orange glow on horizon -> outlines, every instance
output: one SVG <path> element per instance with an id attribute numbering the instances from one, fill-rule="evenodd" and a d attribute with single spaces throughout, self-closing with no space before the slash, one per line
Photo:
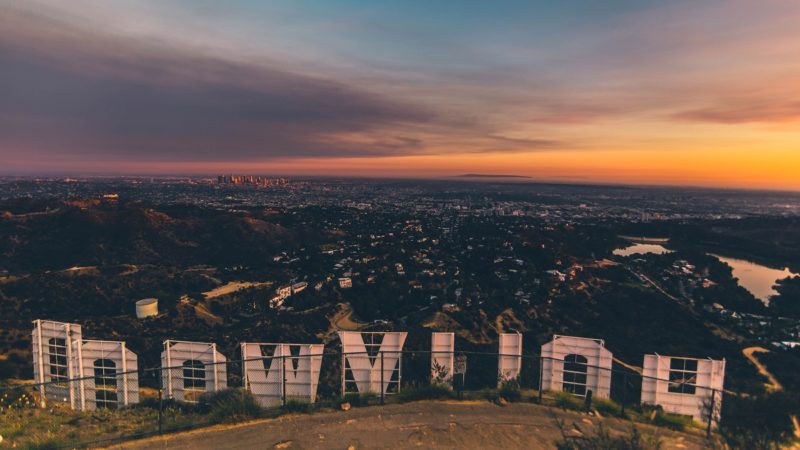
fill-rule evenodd
<path id="1" fill-rule="evenodd" d="M 100 161 L 73 167 L 67 160 L 57 166 L 62 170 L 87 174 L 105 171 L 110 165 L 116 167 L 119 174 L 213 174 L 235 172 L 289 176 L 330 176 L 392 178 L 433 178 L 450 177 L 468 173 L 518 175 L 531 177 L 532 181 L 546 182 L 692 186 L 800 191 L 800 152 L 785 150 L 744 151 L 734 152 L 719 150 L 700 151 L 688 150 L 650 150 L 646 152 L 626 150 L 582 150 L 518 153 L 478 153 L 382 157 L 285 159 L 268 162 L 175 162 L 153 163 L 118 163 Z"/>

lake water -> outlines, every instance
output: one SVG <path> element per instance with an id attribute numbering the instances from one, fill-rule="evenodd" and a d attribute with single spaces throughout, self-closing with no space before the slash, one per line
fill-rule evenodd
<path id="1" fill-rule="evenodd" d="M 627 247 L 613 250 L 614 255 L 626 257 L 637 254 L 661 254 L 670 253 L 672 252 L 660 244 L 644 243 L 635 243 Z"/>
<path id="2" fill-rule="evenodd" d="M 721 261 L 731 266 L 733 270 L 733 276 L 739 279 L 739 284 L 750 292 L 757 298 L 767 303 L 769 298 L 778 293 L 773 288 L 777 280 L 799 275 L 789 271 L 786 267 L 782 270 L 775 269 L 748 261 L 740 259 L 725 257 L 715 254 L 711 254 Z"/>

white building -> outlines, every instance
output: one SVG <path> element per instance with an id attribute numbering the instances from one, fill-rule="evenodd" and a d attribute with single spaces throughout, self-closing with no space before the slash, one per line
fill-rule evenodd
<path id="1" fill-rule="evenodd" d="M 454 368 L 454 333 L 450 332 L 434 332 L 432 335 L 431 360 L 431 378 L 433 383 L 442 384 L 452 384 Z"/>
<path id="2" fill-rule="evenodd" d="M 243 363 L 243 376 L 244 386 L 251 392 L 261 405 L 267 407 L 279 405 L 285 400 L 297 400 L 311 403 L 315 402 L 324 348 L 324 344 L 304 344 L 242 343 L 241 347 Z"/>
<path id="3" fill-rule="evenodd" d="M 338 331 L 342 346 L 342 393 L 357 392 L 383 393 L 399 391 L 402 368 L 402 349 L 407 336 L 407 332 L 356 332 Z"/>
<path id="4" fill-rule="evenodd" d="M 352 287 L 352 279 L 349 277 L 342 277 L 338 279 L 338 281 L 339 287 L 343 289 L 347 289 Z"/>
<path id="5" fill-rule="evenodd" d="M 713 397 L 713 424 L 717 424 L 720 416 L 725 372 L 725 360 L 700 359 L 665 356 L 655 354 L 644 356 L 641 404 L 660 405 L 666 412 L 683 415 L 691 416 L 698 421 L 705 423 L 708 419 Z"/>
<path id="6" fill-rule="evenodd" d="M 499 337 L 499 343 L 498 352 L 499 356 L 498 367 L 498 386 L 507 381 L 517 380 L 520 375 L 522 363 L 522 334 L 518 333 L 501 333 Z"/>
<path id="7" fill-rule="evenodd" d="M 69 403 L 72 408 L 86 411 L 101 408 L 117 408 L 138 403 L 139 395 L 136 354 L 127 349 L 124 342 L 89 340 L 82 339 L 81 327 L 77 324 L 39 320 L 35 320 L 32 335 L 34 376 L 36 383 L 44 383 L 39 387 L 43 407 L 47 400 Z"/>
<path id="8" fill-rule="evenodd" d="M 542 346 L 541 351 L 543 368 L 540 389 L 547 390 L 568 392 L 579 396 L 585 396 L 590 389 L 594 398 L 609 398 L 610 394 L 613 357 L 612 353 L 605 348 L 603 340 L 568 336 L 554 335 L 552 340 Z"/>
<path id="9" fill-rule="evenodd" d="M 162 373 L 162 384 L 166 397 L 188 402 L 195 402 L 205 393 L 227 389 L 226 357 L 216 350 L 216 344 L 167 340 L 161 355 Z"/>

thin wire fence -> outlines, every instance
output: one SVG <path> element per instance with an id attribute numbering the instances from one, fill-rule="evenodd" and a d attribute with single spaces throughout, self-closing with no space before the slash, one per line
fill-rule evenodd
<path id="1" fill-rule="evenodd" d="M 625 417 L 627 411 L 642 408 L 643 389 L 685 394 L 678 400 L 692 403 L 700 409 L 694 418 L 705 423 L 709 432 L 719 422 L 722 397 L 736 394 L 696 385 L 697 378 L 652 378 L 615 363 L 611 368 L 530 354 L 515 355 L 473 351 L 451 352 L 449 361 L 456 360 L 452 367 L 440 367 L 431 358 L 443 355 L 440 351 L 415 350 L 345 353 L 325 348 L 321 353 L 306 355 L 277 355 L 220 362 L 186 361 L 174 366 L 123 371 L 109 364 L 95 364 L 88 376 L 69 378 L 57 366 L 49 375 L 56 379 L 50 382 L 0 386 L 0 418 L 19 420 L 19 427 L 24 427 L 24 417 L 46 423 L 50 414 L 54 423 L 57 417 L 69 417 L 79 425 L 81 414 L 120 414 L 126 425 L 95 430 L 94 435 L 79 429 L 67 434 L 69 447 L 79 447 L 152 435 L 208 425 L 231 417 L 219 417 L 219 408 L 231 406 L 230 414 L 246 417 L 275 415 L 288 408 L 335 407 L 345 401 L 358 404 L 391 402 L 403 398 L 424 398 L 424 391 L 417 397 L 409 395 L 432 387 L 451 391 L 460 396 L 518 396 L 517 400 L 563 405 L 570 402 L 590 408 L 593 402 L 613 401 L 622 410 L 617 413 Z M 521 361 L 510 378 L 502 376 L 499 365 L 502 358 Z M 249 392 L 256 406 L 242 412 L 247 405 L 244 392 Z M 24 437 L 25 430 L 19 429 L 16 436 Z"/>

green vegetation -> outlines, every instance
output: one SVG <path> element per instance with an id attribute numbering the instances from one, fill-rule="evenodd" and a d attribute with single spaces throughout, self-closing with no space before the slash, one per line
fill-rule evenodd
<path id="1" fill-rule="evenodd" d="M 38 440 L 34 440 L 30 442 L 26 443 L 19 447 L 20 449 L 25 450 L 57 450 L 65 448 L 69 446 L 68 442 L 58 438 L 52 437 L 47 437 Z"/>
<path id="2" fill-rule="evenodd" d="M 631 427 L 630 433 L 622 435 L 612 435 L 607 428 L 600 423 L 594 431 L 587 433 L 577 424 L 573 424 L 574 429 L 581 432 L 582 436 L 571 436 L 565 428 L 563 421 L 557 421 L 562 433 L 563 439 L 555 443 L 557 449 L 562 450 L 658 450 L 662 448 L 662 444 L 660 440 L 657 436 L 650 434 L 643 434 L 635 427 Z"/>
<path id="3" fill-rule="evenodd" d="M 210 421 L 215 423 L 236 422 L 244 421 L 260 417 L 264 411 L 253 395 L 248 391 L 241 389 L 227 389 L 206 395 L 200 400 L 201 405 L 207 408 Z"/>
<path id="4" fill-rule="evenodd" d="M 317 409 L 316 405 L 308 402 L 295 399 L 290 399 L 281 407 L 281 411 L 288 413 L 308 413 L 313 411 Z"/>
<path id="5" fill-rule="evenodd" d="M 775 288 L 779 294 L 771 299 L 771 308 L 775 309 L 777 314 L 796 318 L 800 318 L 800 276 L 795 277 L 791 277 L 779 280 Z"/>
<path id="6" fill-rule="evenodd" d="M 592 403 L 593 407 L 600 413 L 604 415 L 608 415 L 622 418 L 626 416 L 623 412 L 621 405 L 609 399 L 595 398 Z"/>
<path id="7" fill-rule="evenodd" d="M 584 406 L 583 401 L 579 398 L 569 393 L 563 392 L 554 392 L 554 402 L 555 406 L 565 410 L 582 410 Z"/>
<path id="8" fill-rule="evenodd" d="M 456 394 L 449 386 L 440 384 L 430 384 L 424 386 L 405 388 L 400 391 L 396 396 L 399 401 L 404 402 L 421 400 L 438 399 L 455 398 Z"/>
<path id="9" fill-rule="evenodd" d="M 502 381 L 498 390 L 499 397 L 511 402 L 516 402 L 522 400 L 522 395 L 519 381 L 517 378 L 512 380 L 506 380 Z"/>
<path id="10" fill-rule="evenodd" d="M 657 412 L 652 420 L 653 424 L 679 431 L 683 431 L 690 427 L 693 423 L 693 419 L 691 417 L 661 412 Z"/>
<path id="11" fill-rule="evenodd" d="M 800 415 L 800 397 L 799 393 L 782 391 L 758 397 L 725 396 L 719 432 L 733 448 L 769 449 L 775 448 L 777 444 L 788 444 L 793 438 L 793 426 L 789 415 Z"/>
<path id="12" fill-rule="evenodd" d="M 342 397 L 339 402 L 337 406 L 345 403 L 349 403 L 352 407 L 369 406 L 379 396 L 375 393 L 371 392 L 364 393 L 349 393 Z"/>

